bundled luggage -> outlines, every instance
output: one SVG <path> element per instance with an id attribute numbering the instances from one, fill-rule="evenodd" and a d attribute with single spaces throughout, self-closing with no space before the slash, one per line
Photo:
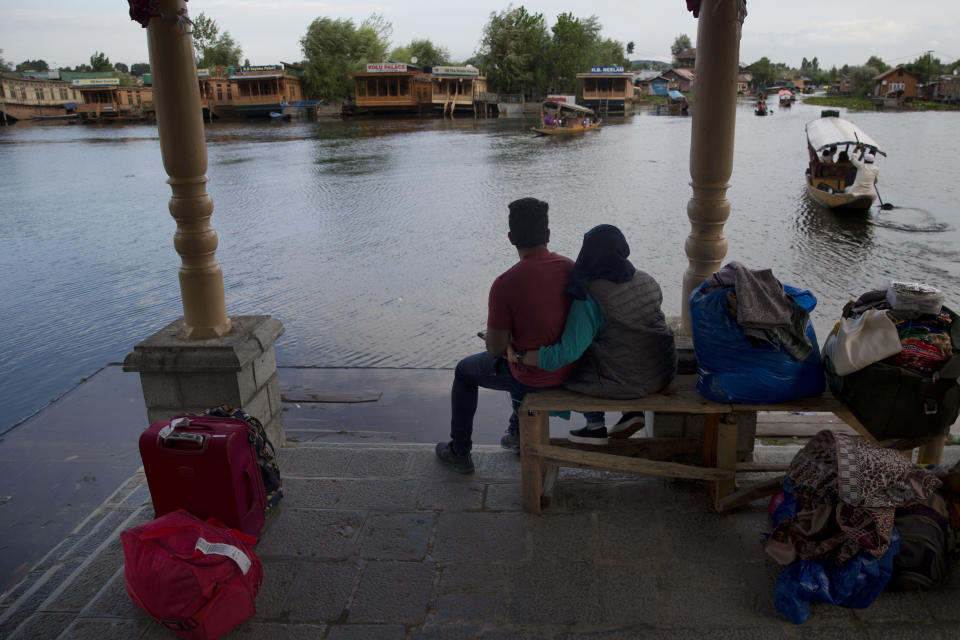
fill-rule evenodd
<path id="1" fill-rule="evenodd" d="M 825 385 L 817 339 L 808 313 L 816 307 L 816 299 L 810 292 L 782 284 L 768 271 L 752 271 L 733 261 L 691 293 L 689 304 L 693 341 L 698 363 L 698 392 L 716 402 L 758 404 L 786 402 L 797 398 L 818 395 L 824 391 Z"/>
<path id="2" fill-rule="evenodd" d="M 142 433 L 138 444 L 155 512 L 158 517 L 181 508 L 202 519 L 214 518 L 249 535 L 258 536 L 264 524 L 267 501 L 262 476 L 257 462 L 256 437 L 244 419 L 212 416 L 180 415 L 169 421 L 156 421 Z"/>
<path id="3" fill-rule="evenodd" d="M 846 404 L 857 419 L 879 440 L 932 437 L 945 434 L 960 414 L 960 386 L 956 383 L 960 373 L 960 325 L 954 312 L 942 304 L 942 295 L 936 290 L 926 286 L 894 282 L 889 289 L 868 292 L 844 308 L 843 318 L 824 345 L 823 357 L 828 383 L 833 393 Z M 880 313 L 897 332 L 901 347 L 893 352 L 876 347 L 887 339 L 879 337 L 890 330 L 873 321 L 874 329 L 851 333 L 848 329 L 865 315 Z M 860 354 L 850 366 L 850 353 Z"/>
<path id="4" fill-rule="evenodd" d="M 213 521 L 205 522 L 183 510 L 176 510 L 143 525 L 124 531 L 121 535 L 127 592 L 134 603 L 149 615 L 182 638 L 190 640 L 212 640 L 220 637 L 255 614 L 254 602 L 263 578 L 262 564 L 251 548 L 257 539 Z"/>

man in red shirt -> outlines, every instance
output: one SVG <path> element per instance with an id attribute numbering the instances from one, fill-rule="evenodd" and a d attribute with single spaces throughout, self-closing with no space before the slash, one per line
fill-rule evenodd
<path id="1" fill-rule="evenodd" d="M 471 457 L 473 421 L 478 402 L 478 387 L 509 391 L 513 405 L 508 428 L 500 443 L 503 448 L 519 453 L 518 418 L 516 413 L 526 393 L 558 386 L 572 370 L 572 364 L 552 372 L 506 360 L 507 345 L 511 345 L 520 356 L 527 350 L 556 342 L 562 335 L 571 300 L 566 294 L 574 263 L 567 257 L 548 251 L 546 247 L 549 240 L 548 203 L 534 198 L 523 198 L 510 203 L 508 239 L 517 249 L 521 260 L 495 280 L 489 292 L 486 351 L 464 358 L 456 367 L 452 391 L 451 441 L 437 444 L 436 456 L 458 473 L 472 473 L 474 469 Z"/>

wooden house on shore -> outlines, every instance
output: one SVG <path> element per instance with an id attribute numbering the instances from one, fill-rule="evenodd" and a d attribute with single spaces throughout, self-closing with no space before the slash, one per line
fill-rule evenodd
<path id="1" fill-rule="evenodd" d="M 583 105 L 602 115 L 613 112 L 623 112 L 631 106 L 634 96 L 633 72 L 624 72 L 623 66 L 613 66 L 611 67 L 592 67 L 589 73 L 578 73 L 576 77 L 583 81 Z"/>
<path id="2" fill-rule="evenodd" d="M 453 115 L 458 112 L 469 113 L 478 116 L 494 115 L 497 110 L 497 96 L 487 91 L 486 77 L 481 75 L 476 67 L 468 66 L 437 66 L 432 68 L 428 75 L 432 85 L 432 102 L 434 109 L 444 115 Z"/>
<path id="3" fill-rule="evenodd" d="M 349 73 L 346 75 L 354 80 L 353 104 L 344 111 L 353 114 L 372 113 L 413 113 L 420 114 L 433 112 L 433 84 L 430 77 L 418 66 L 401 62 L 384 62 L 382 63 L 368 63 L 364 72 Z"/>
<path id="4" fill-rule="evenodd" d="M 78 88 L 59 78 L 59 72 L 55 72 L 27 75 L 7 73 L 0 73 L 0 126 L 21 120 L 65 119 L 78 117 L 77 108 L 83 98 Z"/>
<path id="5" fill-rule="evenodd" d="M 873 77 L 874 87 L 873 96 L 877 98 L 917 98 L 917 88 L 918 80 L 916 76 L 908 71 L 902 66 L 898 66 Z"/>

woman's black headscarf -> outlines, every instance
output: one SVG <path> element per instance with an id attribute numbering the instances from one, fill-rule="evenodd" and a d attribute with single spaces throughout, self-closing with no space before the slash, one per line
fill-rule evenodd
<path id="1" fill-rule="evenodd" d="M 631 280 L 636 270 L 628 258 L 630 251 L 626 238 L 616 226 L 603 224 L 590 229 L 584 236 L 583 244 L 574 267 L 572 278 L 566 290 L 567 294 L 574 299 L 586 300 L 588 283 L 593 280 L 604 279 L 617 284 Z"/>

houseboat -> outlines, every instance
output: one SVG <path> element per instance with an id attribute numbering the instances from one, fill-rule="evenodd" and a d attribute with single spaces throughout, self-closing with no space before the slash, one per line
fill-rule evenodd
<path id="1" fill-rule="evenodd" d="M 858 146 L 875 155 L 887 155 L 872 138 L 852 122 L 839 118 L 837 110 L 823 110 L 820 118 L 807 123 L 806 128 L 809 165 L 806 171 L 807 193 L 817 202 L 826 208 L 865 210 L 871 207 L 876 197 L 874 193 L 851 191 L 857 177 L 857 168 L 848 160 Z"/>
<path id="2" fill-rule="evenodd" d="M 366 71 L 346 74 L 354 80 L 353 104 L 345 113 L 349 115 L 354 114 L 428 113 L 433 111 L 433 84 L 429 75 L 424 73 L 420 67 L 407 63 L 390 61 L 379 63 L 367 63 Z"/>
<path id="3" fill-rule="evenodd" d="M 281 64 L 277 65 L 247 66 L 241 67 L 227 79 L 232 83 L 233 105 L 237 113 L 245 118 L 268 118 L 271 112 L 280 112 L 288 100 L 299 100 L 305 97 L 302 75 L 294 66 Z"/>
<path id="4" fill-rule="evenodd" d="M 434 110 L 445 116 L 449 115 L 453 116 L 455 112 L 489 115 L 498 110 L 496 94 L 489 93 L 485 76 L 480 75 L 479 70 L 469 64 L 465 66 L 434 66 L 429 76 L 432 84 L 432 102 Z"/>
<path id="5" fill-rule="evenodd" d="M 79 89 L 68 82 L 59 79 L 59 75 L 56 71 L 33 76 L 0 73 L 0 126 L 22 120 L 38 119 L 43 120 L 56 118 L 63 119 L 77 117 L 76 108 L 83 99 Z"/>
<path id="6" fill-rule="evenodd" d="M 600 114 L 625 112 L 632 104 L 634 92 L 633 73 L 624 72 L 622 65 L 612 67 L 592 67 L 589 73 L 578 73 L 576 77 L 583 80 L 583 103 L 587 108 L 592 109 Z"/>
<path id="7" fill-rule="evenodd" d="M 540 126 L 531 129 L 539 135 L 575 135 L 599 129 L 601 120 L 592 109 L 561 100 L 549 99 L 542 103 L 540 115 Z"/>
<path id="8" fill-rule="evenodd" d="M 685 95 L 678 91 L 671 90 L 667 92 L 667 102 L 666 107 L 668 115 L 688 115 L 689 111 L 689 104 Z"/>

